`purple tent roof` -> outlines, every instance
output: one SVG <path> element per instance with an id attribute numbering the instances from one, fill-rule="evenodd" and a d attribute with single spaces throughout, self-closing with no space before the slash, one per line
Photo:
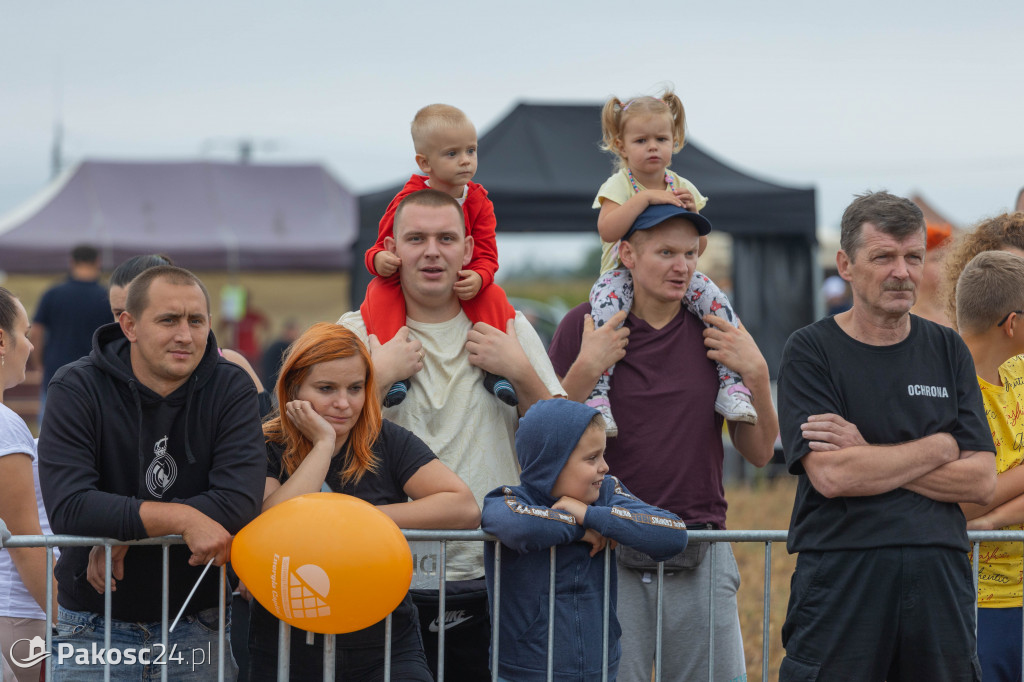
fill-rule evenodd
<path id="1" fill-rule="evenodd" d="M 69 252 L 76 244 L 91 243 L 101 250 L 106 270 L 128 257 L 143 253 L 166 253 L 180 266 L 192 269 L 284 270 L 293 269 L 339 269 L 351 266 L 351 250 L 358 230 L 357 200 L 320 165 L 247 165 L 217 162 L 132 162 L 84 161 L 59 176 L 37 197 L 0 219 L 0 269 L 10 272 L 49 272 L 66 270 Z"/>

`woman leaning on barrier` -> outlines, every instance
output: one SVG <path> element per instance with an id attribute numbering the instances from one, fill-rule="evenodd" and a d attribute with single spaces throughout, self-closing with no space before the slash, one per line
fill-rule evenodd
<path id="1" fill-rule="evenodd" d="M 0 287 L 0 515 L 12 535 L 42 535 L 40 518 L 45 521 L 38 480 L 35 442 L 24 420 L 3 403 L 3 393 L 24 381 L 27 360 L 33 348 L 28 338 L 29 320 L 23 304 L 6 289 Z M 26 668 L 22 667 L 30 658 L 30 638 L 45 637 L 46 579 L 46 550 L 41 547 L 3 549 L 0 553 L 0 648 L 19 682 L 39 680 L 40 662 Z M 16 641 L 19 645 L 14 648 L 12 661 L 12 646 Z"/>
<path id="2" fill-rule="evenodd" d="M 264 425 L 268 454 L 268 470 L 263 510 L 296 496 L 320 491 L 325 482 L 332 491 L 347 494 L 369 501 L 403 528 L 453 529 L 478 527 L 480 512 L 469 488 L 413 433 L 382 419 L 369 352 L 353 333 L 340 325 L 318 322 L 301 335 L 286 352 L 276 388 L 279 408 Z M 383 674 L 385 625 L 383 620 L 365 629 L 336 637 L 336 664 L 339 680 L 380 680 Z M 391 679 L 432 681 L 424 653 L 415 606 L 408 595 L 392 614 Z M 276 680 L 279 621 L 260 605 L 253 603 L 249 630 L 250 680 Z M 323 635 L 315 635 L 313 647 L 305 643 L 306 637 L 291 634 L 290 676 L 294 680 L 320 679 L 323 663 Z"/>

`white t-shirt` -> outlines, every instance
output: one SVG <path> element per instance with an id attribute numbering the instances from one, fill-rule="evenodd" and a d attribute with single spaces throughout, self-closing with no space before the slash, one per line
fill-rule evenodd
<path id="1" fill-rule="evenodd" d="M 0 403 L 0 457 L 16 454 L 26 454 L 31 457 L 35 490 L 35 497 L 41 526 L 43 534 L 49 534 L 50 530 L 43 503 L 39 485 L 38 468 L 35 441 L 24 420 L 9 408 Z M 0 616 L 20 618 L 45 619 L 45 614 L 28 591 L 11 559 L 8 551 L 4 548 L 0 553 Z M 54 562 L 57 556 L 55 551 Z"/>
<path id="2" fill-rule="evenodd" d="M 423 323 L 406 319 L 412 337 L 421 342 L 424 350 L 423 369 L 411 377 L 411 387 L 405 400 L 398 406 L 382 409 L 385 418 L 408 429 L 424 440 L 440 459 L 468 484 L 479 505 L 487 493 L 501 485 L 518 485 L 519 471 L 514 448 L 514 435 L 518 420 L 517 409 L 500 401 L 483 386 L 484 371 L 470 364 L 465 344 L 472 323 L 461 309 L 457 316 L 443 323 Z M 515 329 L 519 342 L 542 382 L 552 395 L 565 395 L 539 337 L 521 312 L 516 312 Z M 483 575 L 482 543 L 448 543 L 447 578 L 452 581 L 476 578 Z M 365 325 L 359 311 L 345 313 L 338 321 L 367 342 Z"/>

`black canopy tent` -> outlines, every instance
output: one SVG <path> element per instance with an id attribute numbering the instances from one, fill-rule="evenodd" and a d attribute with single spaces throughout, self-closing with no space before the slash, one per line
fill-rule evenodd
<path id="1" fill-rule="evenodd" d="M 773 376 L 777 373 L 779 359 L 788 334 L 814 320 L 815 191 L 811 188 L 787 188 L 754 178 L 728 166 L 689 142 L 673 161 L 673 168 L 694 183 L 710 199 L 704 213 L 717 229 L 733 236 L 734 306 L 766 355 Z M 596 210 L 590 208 L 598 188 L 612 171 L 612 157 L 597 146 L 601 138 L 600 105 L 554 105 L 522 103 L 480 139 L 480 164 L 475 180 L 483 185 L 494 203 L 499 232 L 596 232 Z M 360 229 L 352 261 L 357 264 L 376 239 L 379 219 L 401 185 L 359 197 Z M 353 268 L 354 305 L 358 305 L 370 277 L 364 267 Z"/>

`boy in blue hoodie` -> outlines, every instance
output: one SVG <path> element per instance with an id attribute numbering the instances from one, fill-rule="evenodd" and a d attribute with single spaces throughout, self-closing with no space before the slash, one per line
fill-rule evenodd
<path id="1" fill-rule="evenodd" d="M 604 422 L 597 410 L 570 400 L 552 399 L 535 403 L 520 421 L 515 445 L 521 469 L 521 486 L 501 486 L 485 496 L 481 527 L 501 540 L 501 594 L 499 618 L 499 677 L 520 682 L 547 679 L 550 548 L 557 545 L 554 629 L 554 680 L 601 680 L 602 664 L 604 561 L 594 556 L 609 543 L 612 549 L 618 542 L 649 554 L 656 561 L 666 559 L 684 550 L 687 540 L 685 525 L 677 516 L 636 499 L 615 476 L 606 475 Z M 615 613 L 617 582 L 614 560 L 610 572 L 610 617 L 608 647 L 608 679 L 615 679 L 620 655 L 619 638 L 621 632 Z M 485 544 L 485 566 L 488 591 L 493 609 L 494 571 L 494 543 Z"/>

